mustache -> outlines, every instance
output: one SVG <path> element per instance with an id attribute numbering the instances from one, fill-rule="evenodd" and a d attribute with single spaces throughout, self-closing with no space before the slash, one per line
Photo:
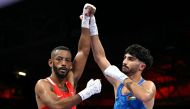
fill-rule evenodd
<path id="1" fill-rule="evenodd" d="M 121 66 L 127 68 L 129 67 L 125 64 L 124 64 Z"/>

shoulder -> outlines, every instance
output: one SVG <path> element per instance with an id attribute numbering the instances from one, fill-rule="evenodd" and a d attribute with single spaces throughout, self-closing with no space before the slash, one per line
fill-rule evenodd
<path id="1" fill-rule="evenodd" d="M 36 84 L 35 87 L 35 92 L 38 93 L 42 91 L 42 90 L 47 88 L 51 86 L 50 85 L 47 80 L 48 79 L 39 79 Z"/>
<path id="2" fill-rule="evenodd" d="M 145 82 L 146 84 L 155 86 L 154 82 L 150 80 L 145 80 Z"/>
<path id="3" fill-rule="evenodd" d="M 156 87 L 154 82 L 150 80 L 145 80 L 143 84 L 142 85 L 147 88 L 151 90 L 155 90 L 156 92 Z"/>
<path id="4" fill-rule="evenodd" d="M 48 81 L 45 79 L 40 79 L 36 82 L 36 86 L 41 85 L 47 84 Z"/>
<path id="5" fill-rule="evenodd" d="M 145 80 L 143 84 L 143 85 L 154 86 L 155 86 L 154 82 L 150 80 Z"/>
<path id="6" fill-rule="evenodd" d="M 150 85 L 154 85 L 154 82 L 150 80 L 146 80 L 143 82 Z"/>

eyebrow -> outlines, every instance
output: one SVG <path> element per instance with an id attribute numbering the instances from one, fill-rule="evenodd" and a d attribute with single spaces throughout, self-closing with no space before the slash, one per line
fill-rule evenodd
<path id="1" fill-rule="evenodd" d="M 54 57 L 56 58 L 60 58 L 71 59 L 71 57 L 67 57 L 59 56 Z"/>

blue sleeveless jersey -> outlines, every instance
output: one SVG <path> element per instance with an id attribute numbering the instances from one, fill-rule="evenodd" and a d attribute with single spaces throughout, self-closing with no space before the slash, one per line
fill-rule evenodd
<path id="1" fill-rule="evenodd" d="M 114 109 L 146 109 L 142 101 L 141 101 L 135 97 L 133 95 L 131 92 L 126 95 L 122 95 L 122 88 L 125 86 L 122 84 L 120 84 L 117 90 L 117 94 L 114 106 Z M 141 79 L 138 84 L 139 85 L 141 85 L 144 81 L 144 79 Z"/>

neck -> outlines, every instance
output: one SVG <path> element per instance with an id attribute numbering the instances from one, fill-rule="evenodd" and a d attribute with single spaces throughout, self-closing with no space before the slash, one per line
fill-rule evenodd
<path id="1" fill-rule="evenodd" d="M 66 82 L 66 78 L 59 78 L 54 74 L 56 73 L 52 73 L 50 77 L 56 84 L 60 84 L 64 82 L 65 80 Z"/>
<path id="2" fill-rule="evenodd" d="M 129 76 L 130 79 L 138 83 L 142 78 L 141 74 L 142 73 L 138 72 L 133 75 Z"/>

